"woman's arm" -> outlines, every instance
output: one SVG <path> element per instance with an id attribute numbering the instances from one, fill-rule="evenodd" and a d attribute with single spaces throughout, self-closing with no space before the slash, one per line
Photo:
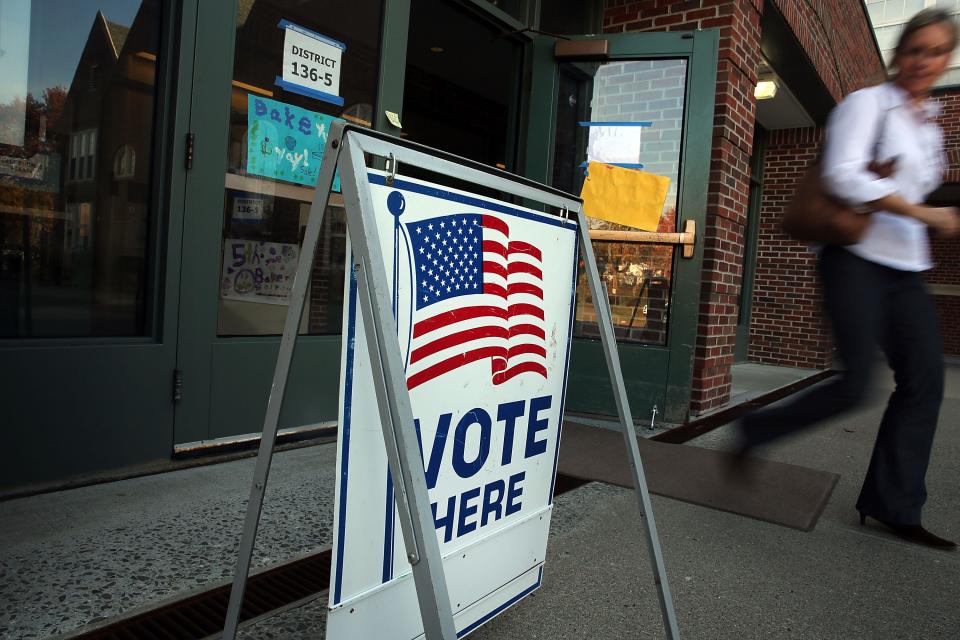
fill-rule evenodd
<path id="1" fill-rule="evenodd" d="M 894 193 L 867 203 L 871 207 L 913 218 L 934 229 L 942 235 L 951 236 L 956 235 L 960 228 L 960 219 L 957 208 L 951 207 L 933 207 L 921 204 L 912 204 L 898 194 Z"/>
<path id="2" fill-rule="evenodd" d="M 853 205 L 863 205 L 913 218 L 927 225 L 943 235 L 952 236 L 960 232 L 960 212 L 954 207 L 933 207 L 909 202 L 900 195 L 893 179 L 881 177 L 869 170 L 868 165 L 875 160 L 874 155 L 880 129 L 884 124 L 884 114 L 877 96 L 865 91 L 859 91 L 851 94 L 837 105 L 828 118 L 823 159 L 823 181 L 827 191 Z"/>

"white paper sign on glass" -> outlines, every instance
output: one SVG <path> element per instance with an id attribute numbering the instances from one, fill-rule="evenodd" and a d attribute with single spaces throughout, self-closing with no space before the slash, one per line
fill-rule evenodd
<path id="1" fill-rule="evenodd" d="M 342 55 L 346 48 L 345 44 L 285 20 L 281 20 L 277 26 L 284 30 L 283 68 L 281 76 L 277 76 L 275 84 L 287 90 L 340 106 L 344 105 L 344 100 L 339 94 Z"/>
<path id="2" fill-rule="evenodd" d="M 587 154 L 589 161 L 633 167 L 640 165 L 640 156 L 643 128 L 650 123 L 616 123 L 592 122 L 582 124 L 589 127 L 589 132 Z"/>
<path id="3" fill-rule="evenodd" d="M 381 171 L 367 174 L 376 227 L 393 296 L 393 306 L 441 554 L 458 634 L 467 634 L 539 587 L 546 550 L 570 349 L 578 238 L 574 222 L 503 202 L 400 176 L 389 185 Z M 341 403 L 333 554 L 327 635 L 328 639 L 411 639 L 424 636 L 416 592 L 399 525 L 376 401 L 367 342 L 357 300 L 357 283 L 348 258 L 341 379 Z"/>

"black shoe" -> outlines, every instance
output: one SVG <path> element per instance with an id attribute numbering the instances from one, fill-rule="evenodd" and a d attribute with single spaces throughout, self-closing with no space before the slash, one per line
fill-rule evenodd
<path id="1" fill-rule="evenodd" d="M 888 523 L 871 516 L 875 520 L 889 529 L 896 535 L 902 539 L 913 543 L 939 549 L 953 551 L 957 546 L 955 542 L 941 538 L 923 528 L 923 526 L 918 524 L 911 525 L 903 524 Z M 867 516 L 862 512 L 860 512 L 860 525 L 864 524 Z"/>

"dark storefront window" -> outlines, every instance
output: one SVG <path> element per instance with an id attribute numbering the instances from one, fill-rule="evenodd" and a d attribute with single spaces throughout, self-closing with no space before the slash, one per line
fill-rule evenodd
<path id="1" fill-rule="evenodd" d="M 443 0 L 417 0 L 411 8 L 403 115 L 403 135 L 411 140 L 493 166 L 514 171 L 516 106 L 518 99 L 522 49 L 520 44 L 505 35 L 504 31 Z"/>
<path id="2" fill-rule="evenodd" d="M 524 21 L 528 8 L 528 2 L 531 0 L 486 0 L 492 5 L 519 21 Z"/>
<path id="3" fill-rule="evenodd" d="M 598 26 L 600 22 L 601 3 L 595 0 L 542 0 L 540 18 L 540 30 L 546 33 L 567 35 L 599 32 Z"/>
<path id="4" fill-rule="evenodd" d="M 318 132 L 329 127 L 330 118 L 341 118 L 370 127 L 376 96 L 382 0 L 353 0 L 347 12 L 338 0 L 237 0 L 235 59 L 231 98 L 228 167 L 226 178 L 218 328 L 219 336 L 274 335 L 282 332 L 293 275 L 299 259 L 299 244 L 306 224 L 320 162 L 317 155 L 322 146 Z M 334 193 L 325 216 L 300 333 L 325 334 L 341 332 L 346 234 L 342 197 Z M 323 69 L 304 58 L 293 60 L 284 57 L 285 38 L 306 34 L 304 42 L 315 42 L 317 38 L 343 45 L 337 95 L 343 99 L 342 106 L 330 101 L 331 96 L 301 91 L 277 75 L 289 71 L 289 79 L 305 82 L 313 74 L 323 89 Z"/>
<path id="5" fill-rule="evenodd" d="M 0 338 L 118 336 L 138 336 L 147 332 L 149 233 L 155 212 L 151 210 L 154 170 L 152 165 L 160 11 L 156 0 L 0 0 L 0 269 Z"/>

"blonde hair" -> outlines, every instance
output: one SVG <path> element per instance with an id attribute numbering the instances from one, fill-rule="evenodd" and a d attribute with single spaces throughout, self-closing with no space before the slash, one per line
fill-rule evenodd
<path id="1" fill-rule="evenodd" d="M 916 14 L 905 24 L 896 44 L 893 62 L 896 61 L 906 43 L 913 34 L 922 29 L 934 25 L 946 25 L 950 31 L 951 37 L 950 43 L 951 49 L 956 48 L 958 37 L 958 28 L 953 16 L 942 8 L 932 7 L 920 11 Z"/>

